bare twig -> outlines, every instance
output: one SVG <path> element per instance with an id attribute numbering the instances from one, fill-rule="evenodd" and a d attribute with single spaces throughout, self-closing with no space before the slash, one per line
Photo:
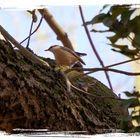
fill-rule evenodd
<path id="1" fill-rule="evenodd" d="M 94 45 L 89 32 L 87 26 L 85 25 L 85 21 L 83 13 L 82 8 L 83 7 L 79 6 L 80 13 L 83 23 L 85 30 L 87 35 L 92 48 L 96 56 L 100 63 L 100 64 L 102 67 L 103 69 L 105 67 L 103 62 L 98 53 Z M 109 84 L 111 90 L 113 90 L 111 82 L 108 74 L 107 71 L 104 71 Z"/>
<path id="2" fill-rule="evenodd" d="M 38 30 L 41 24 L 43 19 L 43 14 L 38 25 L 35 30 L 31 33 L 32 34 L 27 37 L 22 41 L 19 43 L 21 44 L 25 41 Z"/>
<path id="3" fill-rule="evenodd" d="M 92 68 L 94 69 L 89 70 L 91 69 L 84 70 L 87 71 L 91 70 L 90 71 L 90 72 L 85 73 L 85 75 L 99 71 L 109 71 L 117 73 L 126 75 L 131 76 L 140 76 L 140 75 L 139 71 L 138 73 L 128 72 L 120 70 L 115 69 L 101 68 Z"/>
<path id="4" fill-rule="evenodd" d="M 110 65 L 107 66 L 103 68 L 74 68 L 66 70 L 65 73 L 68 73 L 75 70 L 85 71 L 89 71 L 90 72 L 80 74 L 73 78 L 77 78 L 77 77 L 86 75 L 96 72 L 104 70 L 103 71 L 105 70 L 114 72 L 127 75 L 130 76 L 136 76 L 140 75 L 140 73 L 136 73 L 128 72 L 120 70 L 114 69 L 108 69 L 108 68 L 119 65 L 134 61 L 139 60 L 140 58 L 139 56 L 138 58 L 136 58 L 129 60 L 124 61 Z"/>
<path id="5" fill-rule="evenodd" d="M 34 21 L 32 20 L 34 19 L 32 19 L 30 28 L 28 41 L 26 47 L 27 49 L 29 46 L 31 35 L 32 30 Z"/>
<path id="6" fill-rule="evenodd" d="M 31 11 L 28 10 L 27 12 L 28 12 L 32 15 L 32 19 L 30 28 L 28 41 L 26 47 L 27 48 L 29 48 L 30 38 L 31 40 L 31 35 L 33 27 L 33 23 L 36 22 L 37 22 L 37 17 L 35 13 L 35 10 Z"/>
<path id="7" fill-rule="evenodd" d="M 140 72 L 136 73 L 128 72 L 120 70 L 115 69 L 111 69 L 104 67 L 106 68 L 74 68 L 66 70 L 65 73 L 68 73 L 74 70 L 86 71 L 90 71 L 89 72 L 80 74 L 75 77 L 77 77 L 82 76 L 96 72 L 101 71 L 109 71 L 118 73 L 130 76 L 140 76 Z"/>
<path id="8" fill-rule="evenodd" d="M 17 42 L 4 28 L 0 25 L 0 31 L 3 36 L 18 48 L 24 56 L 28 58 L 32 61 L 41 65 L 43 65 L 48 68 L 49 66 L 49 64 L 36 56 L 30 52 Z"/>
<path id="9" fill-rule="evenodd" d="M 64 46 L 69 48 L 73 50 L 73 46 L 69 38 L 68 37 L 67 33 L 65 32 L 64 31 L 60 25 L 59 25 L 51 14 L 48 10 L 49 9 L 43 8 L 45 9 L 39 9 L 40 14 L 45 16 L 44 17 L 44 18 L 51 28 L 55 33 L 57 35 L 57 39 L 61 40 L 61 41 Z"/>
<path id="10" fill-rule="evenodd" d="M 123 61 L 118 63 L 112 64 L 105 67 L 106 68 L 112 67 L 123 64 L 130 62 L 135 61 L 140 59 L 140 57 L 136 58 L 134 58 L 130 60 Z"/>

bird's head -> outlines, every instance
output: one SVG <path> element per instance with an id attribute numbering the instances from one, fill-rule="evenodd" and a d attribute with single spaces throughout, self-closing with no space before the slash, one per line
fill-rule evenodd
<path id="1" fill-rule="evenodd" d="M 52 52 L 61 47 L 57 45 L 54 45 L 52 46 L 45 50 L 45 51 L 49 51 Z"/>

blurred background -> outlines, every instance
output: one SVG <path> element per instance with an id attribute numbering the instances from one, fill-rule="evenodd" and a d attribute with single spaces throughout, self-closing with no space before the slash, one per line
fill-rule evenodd
<path id="1" fill-rule="evenodd" d="M 81 52 L 87 53 L 87 56 L 83 57 L 83 59 L 86 64 L 84 67 L 89 68 L 101 67 L 91 47 L 86 34 L 83 25 L 82 27 L 82 22 L 78 6 L 47 6 L 48 9 L 54 17 L 59 24 L 64 30 L 68 35 L 73 44 L 75 50 Z M 32 19 L 31 15 L 24 10 L 11 8 L 12 9 L 4 9 L 0 10 L 0 22 L 3 27 L 19 42 L 20 42 L 28 36 Z M 54 59 L 53 53 L 49 52 L 45 52 L 44 50 L 55 44 L 62 45 L 60 41 L 58 41 L 55 34 L 47 24 L 44 20 L 38 30 L 31 38 L 29 47 L 39 56 L 48 57 Z M 106 37 L 111 35 L 108 33 L 95 33 L 91 32 L 92 39 L 95 46 L 99 54 L 105 65 L 105 66 L 123 61 L 129 59 L 129 58 L 111 50 L 111 48 L 108 44 L 109 42 Z M 138 84 L 137 79 L 134 77 L 124 75 L 116 73 L 109 72 L 109 74 L 114 91 L 117 95 L 121 93 L 121 97 L 124 97 L 123 92 L 126 91 L 133 91 L 134 85 Z M 103 6 L 104 5 L 93 5 L 89 6 L 82 6 L 84 15 L 86 21 L 90 20 L 99 13 Z M 114 67 L 113 68 L 131 72 L 139 69 L 136 63 L 133 62 Z M 90 75 L 96 78 L 107 86 L 109 87 L 106 77 L 104 72 L 97 72 Z M 38 14 L 38 19 L 37 23 L 34 23 L 33 31 L 36 27 L 41 17 L 39 13 L 36 10 L 37 16 Z M 105 27 L 102 25 L 93 25 L 97 30 L 101 30 Z M 94 27 L 88 25 L 88 29 L 90 30 Z M 26 47 L 27 41 L 21 44 Z"/>

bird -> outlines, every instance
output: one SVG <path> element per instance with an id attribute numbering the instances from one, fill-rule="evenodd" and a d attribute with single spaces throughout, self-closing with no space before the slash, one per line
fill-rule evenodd
<path id="1" fill-rule="evenodd" d="M 53 53 L 55 57 L 56 63 L 57 65 L 62 66 L 68 66 L 72 67 L 74 65 L 79 62 L 85 65 L 85 62 L 79 57 L 84 56 L 87 54 L 83 53 L 76 52 L 72 50 L 67 47 L 65 47 L 57 45 L 54 45 L 50 47 L 46 50 L 44 51 L 49 51 Z"/>

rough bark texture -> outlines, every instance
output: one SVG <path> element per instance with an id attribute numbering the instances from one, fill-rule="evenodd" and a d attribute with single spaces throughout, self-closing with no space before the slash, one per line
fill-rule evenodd
<path id="1" fill-rule="evenodd" d="M 73 131 L 87 131 L 90 133 L 104 133 L 104 129 L 116 129 L 120 128 L 121 115 L 123 115 L 124 111 L 120 105 L 120 101 L 104 98 L 106 99 L 95 98 L 72 89 L 72 92 L 68 93 L 65 79 L 63 75 L 60 71 L 52 69 L 47 69 L 42 66 L 33 63 L 29 60 L 20 54 L 20 51 L 14 50 L 10 44 L 0 39 L 0 130 L 3 130 L 7 132 L 12 132 L 12 129 L 17 128 L 47 128 L 51 131 L 60 131 L 64 130 Z M 79 78 L 71 82 L 76 86 L 79 86 L 78 82 L 87 83 L 94 83 L 88 87 L 88 91 L 94 95 L 103 96 L 109 96 L 116 97 L 116 95 L 104 85 L 102 83 L 91 77 L 85 76 L 87 77 Z M 77 72 L 74 72 L 69 75 L 69 78 L 73 77 Z M 50 64 L 54 67 L 54 63 L 52 63 L 47 59 Z"/>

